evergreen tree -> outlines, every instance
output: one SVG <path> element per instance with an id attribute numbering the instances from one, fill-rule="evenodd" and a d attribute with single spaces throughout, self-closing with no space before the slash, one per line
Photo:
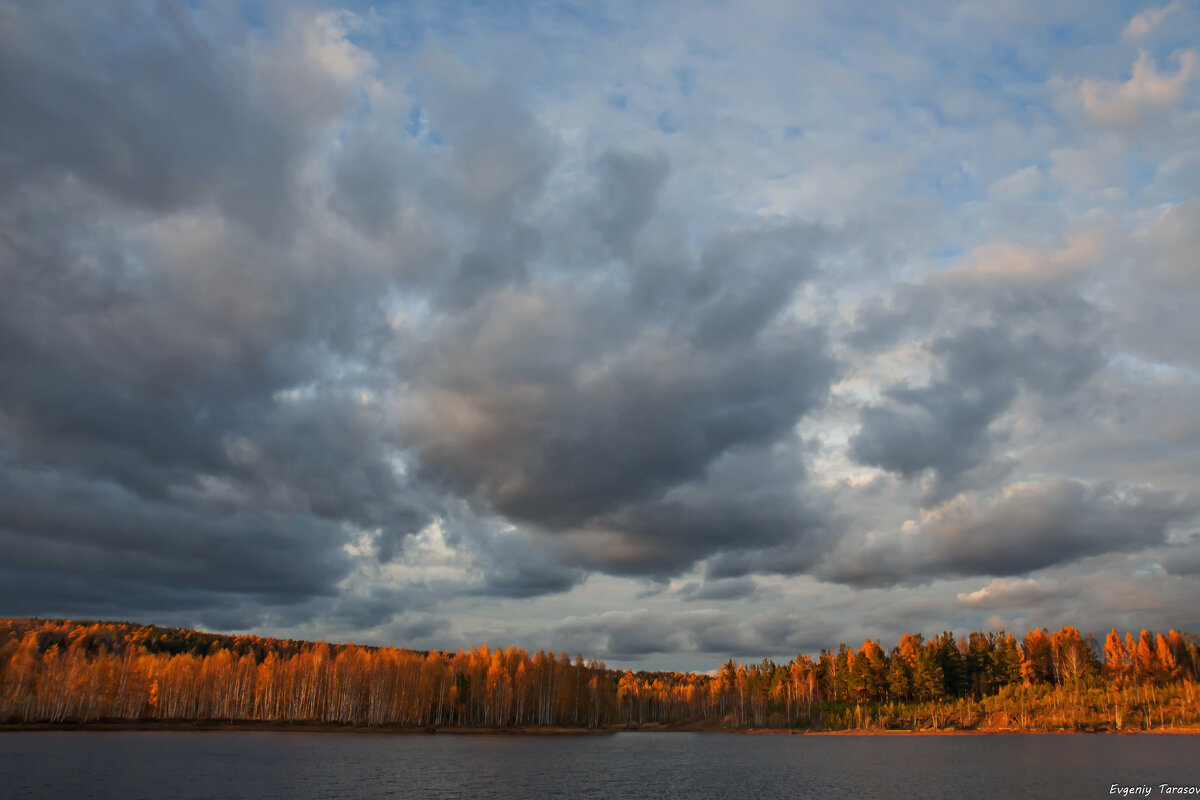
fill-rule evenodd
<path id="1" fill-rule="evenodd" d="M 991 693 L 997 682 L 997 665 L 995 649 L 995 640 L 992 635 L 979 632 L 974 632 L 969 635 L 965 662 L 968 684 L 973 695 L 978 698 Z"/>
<path id="2" fill-rule="evenodd" d="M 937 700 L 945 695 L 944 675 L 932 642 L 916 653 L 912 679 L 912 691 L 917 700 Z"/>
<path id="3" fill-rule="evenodd" d="M 912 680 L 909 669 L 897 646 L 893 651 L 889 661 L 887 680 L 889 699 L 894 701 L 910 699 L 912 690 Z"/>
<path id="4" fill-rule="evenodd" d="M 952 697 L 962 697 L 967 693 L 969 685 L 967 676 L 966 659 L 954 637 L 952 632 L 946 631 L 936 641 L 935 656 L 943 674 L 945 694 Z"/>
<path id="5" fill-rule="evenodd" d="M 1010 633 L 999 638 L 996 651 L 996 684 L 998 688 L 1017 683 L 1021 680 L 1021 655 L 1019 647 L 1014 636 Z"/>

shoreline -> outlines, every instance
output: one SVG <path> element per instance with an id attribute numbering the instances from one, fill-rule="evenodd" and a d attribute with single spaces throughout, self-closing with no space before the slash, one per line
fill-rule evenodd
<path id="1" fill-rule="evenodd" d="M 559 736 L 602 735 L 617 732 L 611 729 L 575 728 L 552 726 L 503 727 L 417 727 L 394 725 L 377 726 L 325 723 L 254 721 L 221 722 L 217 721 L 140 720 L 136 721 L 99 721 L 82 723 L 76 722 L 0 723 L 0 733 L 28 731 L 83 732 L 248 732 L 415 735 L 444 735 Z"/>
<path id="2" fill-rule="evenodd" d="M 647 725 L 639 727 L 615 726 L 604 728 L 579 728 L 552 726 L 494 727 L 418 727 L 391 725 L 375 726 L 323 723 L 248 721 L 231 722 L 138 720 L 131 721 L 0 723 L 0 733 L 13 732 L 248 732 L 419 735 L 514 736 L 589 736 L 622 733 L 693 733 L 768 736 L 997 736 L 1022 735 L 1200 735 L 1200 727 L 1164 728 L 1145 730 L 975 729 L 905 730 L 897 729 L 853 730 L 700 728 L 696 727 Z"/>

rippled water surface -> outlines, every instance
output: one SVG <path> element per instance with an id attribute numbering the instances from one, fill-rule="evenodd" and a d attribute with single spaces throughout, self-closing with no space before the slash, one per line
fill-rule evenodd
<path id="1" fill-rule="evenodd" d="M 589 736 L 497 736 L 215 732 L 0 732 L 0 796 L 22 798 L 424 798 L 802 798 L 884 797 L 969 798 L 1113 798 L 1112 786 L 1150 785 L 1156 797 L 1161 783 L 1200 787 L 1200 736 L 1145 735 L 1141 736 L 1079 735 L 911 737 L 806 736 L 756 736 L 644 732 Z"/>

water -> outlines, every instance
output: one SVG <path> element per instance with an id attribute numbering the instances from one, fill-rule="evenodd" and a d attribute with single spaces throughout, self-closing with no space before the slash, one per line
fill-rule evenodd
<path id="1" fill-rule="evenodd" d="M 284 798 L 294 800 L 313 798 L 682 798 L 689 800 L 722 800 L 726 798 L 1109 798 L 1112 785 L 1151 785 L 1157 798 L 1159 783 L 1200 787 L 1200 735 L 1055 735 L 914 737 L 768 736 L 639 732 L 592 736 L 496 736 L 233 732 L 0 732 L 0 798 L 180 798 Z"/>

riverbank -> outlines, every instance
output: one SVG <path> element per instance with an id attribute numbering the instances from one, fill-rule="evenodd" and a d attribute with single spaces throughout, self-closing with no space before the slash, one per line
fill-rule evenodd
<path id="1" fill-rule="evenodd" d="M 1 723 L 0 732 L 65 731 L 107 732 L 116 731 L 145 732 L 275 732 L 354 734 L 529 736 L 576 736 L 605 735 L 621 732 L 703 733 L 769 736 L 788 735 L 827 736 L 981 736 L 1037 734 L 1114 734 L 1199 735 L 1200 727 L 1159 728 L 1148 730 L 1088 730 L 995 728 L 906 730 L 900 729 L 859 729 L 845 730 L 705 727 L 692 724 L 671 725 L 613 726 L 605 728 L 584 728 L 549 726 L 500 727 L 412 727 L 388 725 L 376 726 L 254 721 L 227 722 L 140 720 L 136 721 L 111 721 L 43 723 Z"/>
<path id="2" fill-rule="evenodd" d="M 512 728 L 465 727 L 461 728 L 417 728 L 402 726 L 356 726 L 352 724 L 342 724 L 311 722 L 227 722 L 160 720 L 138 720 L 134 721 L 60 722 L 0 722 L 0 733 L 15 732 L 22 730 L 85 730 L 89 732 L 112 732 L 116 730 L 131 730 L 135 732 L 209 732 L 226 733 L 238 731 L 268 733 L 341 733 L 351 734 L 380 733 L 422 735 L 438 734 L 489 736 L 589 736 L 616 733 L 617 728 L 566 728 L 553 726 Z"/>
<path id="3" fill-rule="evenodd" d="M 377 726 L 342 725 L 338 724 L 253 721 L 225 722 L 140 720 L 136 721 L 98 721 L 82 723 L 67 722 L 55 723 L 0 723 L 0 732 L 37 731 L 83 731 L 190 732 L 296 732 L 301 733 L 443 735 L 521 735 L 560 736 L 601 735 L 613 733 L 618 729 L 577 728 L 550 726 L 518 727 L 416 727 L 389 725 Z"/>
<path id="4" fill-rule="evenodd" d="M 1005 735 L 1087 734 L 1113 734 L 1122 735 L 1145 734 L 1171 734 L 1194 735 L 1200 734 L 1200 727 L 1188 727 L 1116 730 L 1099 728 L 1077 729 L 1048 728 L 1042 729 L 1020 728 L 977 728 L 901 729 L 846 729 L 728 728 L 700 727 L 687 725 L 675 726 L 655 726 L 651 725 L 627 730 L 653 732 L 684 732 L 770 736 L 785 735 L 830 736 L 982 736 Z"/>
<path id="5" fill-rule="evenodd" d="M 777 730 L 772 729 L 735 731 L 728 732 L 756 735 L 810 735 L 833 736 L 992 736 L 1015 735 L 1090 735 L 1094 734 L 1105 735 L 1200 735 L 1200 728 L 1180 728 L 1174 729 L 1131 730 L 1118 731 L 1110 730 L 1065 730 L 981 729 L 967 730 L 959 729 L 925 730 Z"/>

